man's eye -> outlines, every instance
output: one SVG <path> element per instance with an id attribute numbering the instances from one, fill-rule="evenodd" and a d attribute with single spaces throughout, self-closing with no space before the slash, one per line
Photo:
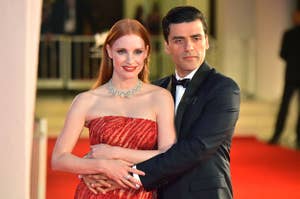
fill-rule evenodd
<path id="1" fill-rule="evenodd" d="M 173 41 L 177 44 L 179 44 L 183 42 L 183 40 L 181 39 L 176 39 Z"/>
<path id="2" fill-rule="evenodd" d="M 201 37 L 199 36 L 197 36 L 192 38 L 196 41 L 201 40 Z"/>

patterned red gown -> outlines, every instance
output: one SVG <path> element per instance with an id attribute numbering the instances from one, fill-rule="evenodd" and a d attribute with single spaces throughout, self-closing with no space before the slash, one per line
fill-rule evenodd
<path id="1" fill-rule="evenodd" d="M 139 118 L 135 118 L 120 116 L 103 116 L 89 121 L 86 125 L 89 130 L 89 134 L 90 144 L 93 145 L 101 143 L 104 143 L 115 146 L 120 146 L 133 149 L 144 150 L 155 149 L 157 142 L 157 123 L 151 120 Z M 153 192 L 148 192 L 141 188 L 139 190 L 129 189 L 120 189 L 111 191 L 104 194 L 99 193 L 96 195 L 88 189 L 86 185 L 81 181 L 77 187 L 75 195 L 75 199 L 152 199 L 153 195 Z"/>

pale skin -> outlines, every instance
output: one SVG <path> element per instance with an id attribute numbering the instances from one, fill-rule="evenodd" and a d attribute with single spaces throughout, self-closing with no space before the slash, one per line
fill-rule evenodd
<path id="1" fill-rule="evenodd" d="M 203 63 L 205 59 L 206 51 L 209 47 L 208 37 L 205 33 L 201 20 L 197 19 L 197 20 L 190 22 L 186 22 L 175 24 L 170 24 L 170 32 L 168 36 L 168 41 L 165 42 L 165 51 L 172 59 L 175 65 L 176 72 L 180 77 L 184 77 L 197 68 Z M 97 157 L 97 155 L 104 155 L 104 151 L 113 151 L 112 156 L 119 159 L 126 160 L 134 162 L 139 162 L 139 153 L 135 154 L 133 151 L 129 151 L 125 149 L 123 151 L 118 148 L 114 150 L 107 146 L 98 146 L 100 150 L 94 149 L 97 147 L 92 147 L 92 152 L 93 156 Z M 88 187 L 94 192 L 99 191 L 104 192 L 106 191 L 105 186 L 100 187 L 99 184 L 94 181 L 91 176 L 83 179 L 87 182 Z M 106 190 L 111 190 L 111 186 L 110 188 Z M 88 186 L 93 185 L 95 186 Z"/>
<path id="2" fill-rule="evenodd" d="M 53 169 L 86 175 L 93 174 L 102 174 L 102 176 L 96 176 L 97 182 L 104 186 L 114 188 L 118 187 L 125 188 L 136 188 L 136 185 L 142 185 L 132 177 L 126 178 L 131 172 L 140 175 L 145 175 L 144 172 L 132 168 L 133 163 L 142 161 L 158 154 L 170 147 L 176 140 L 175 131 L 173 121 L 174 114 L 173 101 L 171 96 L 168 91 L 153 85 L 143 83 L 141 90 L 129 98 L 125 98 L 118 96 L 114 96 L 108 92 L 107 83 L 93 90 L 81 93 L 75 98 L 67 115 L 64 126 L 57 140 L 52 156 L 52 165 Z M 158 125 L 158 150 L 135 151 L 135 155 L 134 160 L 129 157 L 125 160 L 117 159 L 113 157 L 104 156 L 98 153 L 95 146 L 91 147 L 93 152 L 90 155 L 94 158 L 84 158 L 73 155 L 72 151 L 80 135 L 85 123 L 98 117 L 112 115 L 147 119 L 156 121 Z M 120 37 L 111 46 L 107 45 L 106 48 L 109 56 L 113 61 L 114 68 L 112 78 L 112 83 L 114 87 L 120 90 L 126 90 L 135 87 L 138 81 L 138 75 L 144 67 L 144 61 L 148 53 L 148 48 L 140 37 L 133 34 Z M 109 145 L 101 145 L 103 149 Z M 95 157 L 96 152 L 99 156 Z M 116 151 L 119 147 L 114 148 Z"/>

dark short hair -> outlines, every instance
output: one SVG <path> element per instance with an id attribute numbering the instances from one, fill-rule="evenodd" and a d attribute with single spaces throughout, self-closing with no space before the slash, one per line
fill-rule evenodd
<path id="1" fill-rule="evenodd" d="M 170 10 L 169 11 L 163 19 L 162 22 L 163 33 L 165 41 L 169 42 L 168 41 L 168 36 L 170 32 L 170 24 L 176 24 L 186 22 L 190 22 L 194 21 L 198 19 L 202 22 L 204 31 L 206 35 L 208 32 L 208 26 L 205 18 L 202 12 L 196 8 L 192 6 L 177 6 L 179 7 L 175 7 Z"/>

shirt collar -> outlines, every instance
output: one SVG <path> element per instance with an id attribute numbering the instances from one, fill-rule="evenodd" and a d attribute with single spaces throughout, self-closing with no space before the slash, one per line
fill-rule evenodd
<path id="1" fill-rule="evenodd" d="M 195 69 L 186 76 L 184 77 L 179 77 L 179 74 L 178 76 L 176 69 L 175 72 L 175 76 L 177 80 L 188 79 L 190 79 L 191 80 L 196 72 L 199 68 L 198 66 L 196 69 Z"/>

